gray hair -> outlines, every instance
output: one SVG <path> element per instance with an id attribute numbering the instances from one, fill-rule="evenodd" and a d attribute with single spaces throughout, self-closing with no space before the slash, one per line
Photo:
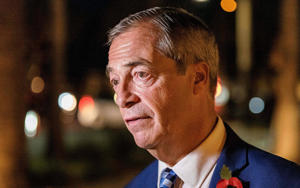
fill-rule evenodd
<path id="1" fill-rule="evenodd" d="M 114 39 L 131 28 L 138 27 L 145 23 L 150 23 L 154 28 L 155 34 L 157 38 L 156 48 L 161 53 L 167 57 L 173 59 L 176 63 L 179 72 L 184 74 L 188 64 L 205 62 L 209 65 L 210 88 L 212 95 L 214 95 L 217 81 L 219 58 L 219 54 L 218 49 L 214 35 L 209 29 L 207 25 L 199 18 L 195 16 L 183 9 L 167 7 L 154 7 L 128 16 L 122 20 L 113 28 L 108 33 L 108 45 L 110 45 Z"/>

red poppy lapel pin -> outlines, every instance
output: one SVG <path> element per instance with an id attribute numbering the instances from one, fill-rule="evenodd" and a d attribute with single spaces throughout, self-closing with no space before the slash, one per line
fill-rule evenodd
<path id="1" fill-rule="evenodd" d="M 220 173 L 221 180 L 217 183 L 216 188 L 243 188 L 243 186 L 240 180 L 236 177 L 232 177 L 232 173 L 229 168 L 225 165 L 223 165 L 223 166 Z"/>

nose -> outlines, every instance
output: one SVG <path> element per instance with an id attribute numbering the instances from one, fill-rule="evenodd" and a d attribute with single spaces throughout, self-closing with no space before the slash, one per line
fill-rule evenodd
<path id="1" fill-rule="evenodd" d="M 128 83 L 120 83 L 118 90 L 116 92 L 116 102 L 120 109 L 121 108 L 129 108 L 140 101 L 140 99 L 133 91 L 133 90 L 132 86 Z"/>

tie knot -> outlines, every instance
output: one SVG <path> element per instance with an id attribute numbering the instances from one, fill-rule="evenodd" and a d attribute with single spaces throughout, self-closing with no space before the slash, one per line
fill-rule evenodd
<path id="1" fill-rule="evenodd" d="M 161 174 L 160 183 L 160 188 L 172 188 L 176 179 L 177 176 L 174 171 L 168 168 L 167 168 L 163 170 Z"/>

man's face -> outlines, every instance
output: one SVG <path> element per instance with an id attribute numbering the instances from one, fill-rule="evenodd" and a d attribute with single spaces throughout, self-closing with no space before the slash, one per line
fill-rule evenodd
<path id="1" fill-rule="evenodd" d="M 110 81 L 117 96 L 116 102 L 120 109 L 124 121 L 128 129 L 134 137 L 136 144 L 140 147 L 147 149 L 154 149 L 162 143 L 166 144 L 179 135 L 183 133 L 185 124 L 189 121 L 190 104 L 193 102 L 192 92 L 193 93 L 192 75 L 187 72 L 183 75 L 177 73 L 176 65 L 174 61 L 161 54 L 154 48 L 155 44 L 155 38 L 152 32 L 142 27 L 138 27 L 130 29 L 113 40 L 109 52 L 109 62 L 107 66 L 107 70 L 109 75 Z"/>

